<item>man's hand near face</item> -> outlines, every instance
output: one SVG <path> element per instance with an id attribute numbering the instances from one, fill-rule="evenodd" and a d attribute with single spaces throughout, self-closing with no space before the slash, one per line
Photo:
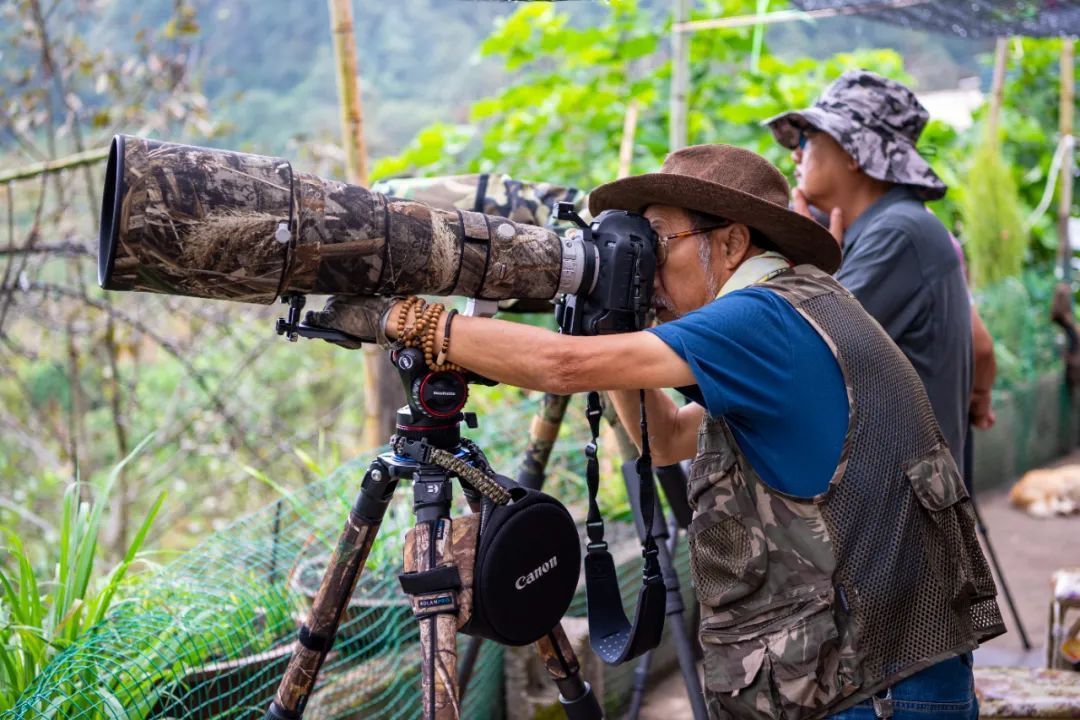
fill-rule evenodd
<path id="1" fill-rule="evenodd" d="M 830 214 L 829 231 L 836 241 L 839 246 L 843 247 L 845 224 L 842 210 L 838 207 L 834 207 Z M 801 189 L 795 188 L 792 192 L 792 205 L 794 210 L 800 214 L 811 219 L 817 220 L 810 209 L 810 204 L 806 196 Z"/>

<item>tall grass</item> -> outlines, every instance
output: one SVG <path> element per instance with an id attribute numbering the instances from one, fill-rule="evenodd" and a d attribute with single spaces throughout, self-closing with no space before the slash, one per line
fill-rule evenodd
<path id="1" fill-rule="evenodd" d="M 103 522 L 103 511 L 118 476 L 128 462 L 152 439 L 148 437 L 126 458 L 115 467 L 96 498 L 90 501 L 81 500 L 82 483 L 76 481 L 67 488 L 63 497 L 59 541 L 46 571 L 35 567 L 21 539 L 13 531 L 5 530 L 0 554 L 8 557 L 0 566 L 0 711 L 8 709 L 51 659 L 103 618 L 114 600 L 164 500 L 164 492 L 158 496 L 131 541 L 120 562 L 103 573 L 98 549 L 98 540 Z"/>
<path id="2" fill-rule="evenodd" d="M 998 138 L 987 133 L 977 148 L 963 189 L 961 208 L 965 245 L 969 261 L 970 279 L 973 286 L 982 288 L 1020 274 L 1028 244 L 1028 236 L 1023 224 L 1017 187 L 1009 166 L 1002 156 Z"/>

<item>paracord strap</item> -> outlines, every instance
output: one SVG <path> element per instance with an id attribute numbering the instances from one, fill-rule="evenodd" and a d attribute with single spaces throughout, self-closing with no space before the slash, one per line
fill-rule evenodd
<path id="1" fill-rule="evenodd" d="M 665 616 L 666 590 L 660 569 L 657 546 L 652 534 L 652 521 L 656 499 L 648 437 L 645 394 L 642 389 L 640 397 L 642 452 L 637 462 L 637 469 L 640 480 L 639 505 L 645 531 L 642 549 L 644 564 L 643 578 L 633 623 L 629 621 L 624 610 L 614 562 L 604 538 L 604 525 L 597 501 L 599 488 L 598 439 L 602 414 L 599 393 L 593 391 L 588 394 L 587 414 L 593 440 L 584 447 L 587 460 L 586 475 L 589 497 L 589 507 L 586 528 L 589 541 L 585 561 L 586 586 L 590 641 L 593 649 L 604 662 L 610 664 L 622 663 L 658 646 L 661 639 Z"/>
<path id="2" fill-rule="evenodd" d="M 453 454 L 441 449 L 435 448 L 431 450 L 430 462 L 452 472 L 468 482 L 480 493 L 500 505 L 506 505 L 511 499 L 511 494 L 498 481 L 488 475 L 482 470 L 469 464 Z"/>

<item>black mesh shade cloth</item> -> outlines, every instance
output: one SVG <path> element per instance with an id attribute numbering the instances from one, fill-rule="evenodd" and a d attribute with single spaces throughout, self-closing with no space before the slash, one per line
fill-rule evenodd
<path id="1" fill-rule="evenodd" d="M 852 14 L 918 29 L 946 33 L 969 38 L 981 38 L 1017 35 L 1036 37 L 1074 36 L 1080 35 L 1080 0 L 927 0 L 921 2 L 917 0 L 790 0 L 793 6 L 804 11 L 829 10 L 849 10 Z"/>

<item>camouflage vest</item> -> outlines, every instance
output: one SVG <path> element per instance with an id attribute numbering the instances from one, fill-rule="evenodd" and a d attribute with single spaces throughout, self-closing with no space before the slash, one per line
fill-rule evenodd
<path id="1" fill-rule="evenodd" d="M 918 376 L 897 347 L 851 295 L 829 276 L 810 266 L 801 266 L 760 284 L 790 302 L 830 346 L 840 365 L 848 392 L 849 424 L 840 459 L 826 492 L 807 500 L 770 489 L 750 466 L 723 419 L 706 416 L 701 427 L 688 487 L 695 516 L 689 530 L 692 572 L 702 611 L 700 634 L 705 654 L 706 696 L 712 718 L 819 718 L 857 703 L 928 666 L 974 648 L 979 642 L 1004 632 L 991 576 L 977 540 L 969 499 Z"/>

